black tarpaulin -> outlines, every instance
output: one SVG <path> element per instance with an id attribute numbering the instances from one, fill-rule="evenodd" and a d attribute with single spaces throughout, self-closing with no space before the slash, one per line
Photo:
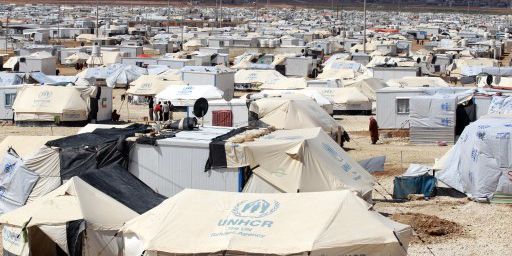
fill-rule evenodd
<path id="1" fill-rule="evenodd" d="M 119 129 L 115 128 L 109 129 L 97 129 L 90 133 L 79 134 L 56 140 L 50 141 L 45 145 L 60 148 L 59 156 L 60 160 L 60 175 L 63 180 L 67 180 L 74 176 L 84 174 L 90 170 L 103 168 L 112 165 L 118 164 L 126 169 L 128 168 L 129 159 L 130 143 L 126 142 L 126 138 L 132 136 L 136 133 L 147 131 L 147 126 L 138 124 L 134 124 L 126 128 Z"/>
<path id="2" fill-rule="evenodd" d="M 79 176 L 83 180 L 92 186 L 121 203 L 136 212 L 142 214 L 158 205 L 167 198 L 155 192 L 148 186 L 132 174 L 118 165 L 112 165 L 101 169 L 87 172 Z"/>
<path id="3" fill-rule="evenodd" d="M 213 139 L 209 145 L 209 157 L 206 163 L 205 168 L 205 172 L 213 168 L 226 168 L 227 164 L 225 149 L 225 142 L 230 138 L 244 132 L 249 128 L 245 127 L 241 128 L 235 129 L 225 134 L 219 136 Z"/>
<path id="4" fill-rule="evenodd" d="M 66 223 L 66 234 L 68 250 L 68 255 L 71 256 L 82 256 L 83 240 L 83 236 L 85 229 L 85 222 L 82 218 L 82 220 L 77 220 Z"/>

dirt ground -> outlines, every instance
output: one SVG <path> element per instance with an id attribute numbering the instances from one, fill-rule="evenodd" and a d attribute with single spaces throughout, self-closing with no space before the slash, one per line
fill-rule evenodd
<path id="1" fill-rule="evenodd" d="M 432 165 L 435 159 L 440 157 L 449 150 L 449 146 L 426 145 L 418 146 L 409 144 L 408 138 L 386 138 L 381 134 L 381 140 L 375 145 L 371 145 L 368 131 L 368 116 L 336 116 L 339 121 L 349 133 L 352 140 L 345 144 L 346 150 L 356 160 L 361 160 L 376 156 L 386 155 L 385 172 L 375 174 L 378 182 L 373 193 L 375 204 L 374 208 L 381 213 L 403 223 L 411 225 L 417 233 L 409 248 L 409 255 L 419 256 L 432 255 L 430 251 L 437 255 L 462 255 L 466 256 L 493 255 L 510 255 L 512 248 L 510 239 L 512 235 L 512 206 L 477 203 L 464 198 L 440 196 L 427 200 L 416 200 L 403 203 L 389 202 L 393 188 L 393 178 L 404 172 L 411 163 L 419 163 L 427 165 Z M 9 135 L 73 135 L 80 129 L 76 127 L 16 127 L 8 124 L 0 127 L 0 140 Z M 122 89 L 115 89 L 114 94 L 114 108 L 120 110 L 122 120 L 142 121 L 147 114 L 147 105 L 127 105 L 121 101 Z"/>

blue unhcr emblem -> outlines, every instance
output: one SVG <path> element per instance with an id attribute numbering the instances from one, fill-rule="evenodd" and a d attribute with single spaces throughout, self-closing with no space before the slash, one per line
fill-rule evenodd
<path id="1" fill-rule="evenodd" d="M 251 202 L 243 201 L 239 202 L 233 209 L 232 212 L 235 216 L 239 217 L 243 217 L 260 218 L 270 215 L 278 209 L 280 205 L 278 201 L 273 201 L 272 203 L 262 199 L 258 199 L 260 200 L 250 201 Z"/>

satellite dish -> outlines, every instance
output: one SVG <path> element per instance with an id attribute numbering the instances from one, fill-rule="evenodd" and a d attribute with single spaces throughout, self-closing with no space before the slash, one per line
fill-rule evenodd
<path id="1" fill-rule="evenodd" d="M 227 101 L 228 102 L 232 100 L 234 96 L 234 89 L 229 89 L 225 91 L 223 95 L 223 99 Z"/>
<path id="2" fill-rule="evenodd" d="M 202 118 L 207 113 L 209 105 L 207 100 L 204 98 L 199 98 L 194 104 L 193 110 L 193 114 L 198 118 Z"/>
<path id="3" fill-rule="evenodd" d="M 486 83 L 489 87 L 490 86 L 492 85 L 493 79 L 492 75 L 487 75 L 486 79 Z"/>

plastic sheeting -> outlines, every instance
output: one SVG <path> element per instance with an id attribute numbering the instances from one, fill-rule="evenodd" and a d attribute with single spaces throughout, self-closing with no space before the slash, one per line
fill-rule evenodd
<path id="1" fill-rule="evenodd" d="M 512 168 L 512 118 L 505 116 L 489 117 L 485 116 L 477 121 L 467 126 L 452 149 L 442 159 L 442 163 L 439 163 L 440 171 L 435 174 L 437 178 L 453 188 L 474 198 L 490 198 L 494 192 L 508 192 L 512 186 L 512 181 L 507 176 L 508 171 Z"/>
<path id="2" fill-rule="evenodd" d="M 394 181 L 393 198 L 400 199 L 407 199 L 409 194 L 422 194 L 426 197 L 432 197 L 434 194 L 436 186 L 436 178 L 430 175 L 421 175 L 423 176 L 405 177 L 395 177 Z"/>
<path id="3" fill-rule="evenodd" d="M 21 159 L 7 152 L 2 161 L 2 171 L 0 174 L 0 213 L 5 213 L 25 204 L 32 189 L 39 178 L 39 176 L 24 167 Z"/>
<path id="4" fill-rule="evenodd" d="M 456 121 L 456 109 L 458 101 L 457 95 L 439 94 L 434 95 L 410 97 L 410 127 L 419 127 L 438 128 L 455 127 Z"/>
<path id="5" fill-rule="evenodd" d="M 488 110 L 488 114 L 512 114 L 512 97 L 497 96 L 493 96 Z"/>

